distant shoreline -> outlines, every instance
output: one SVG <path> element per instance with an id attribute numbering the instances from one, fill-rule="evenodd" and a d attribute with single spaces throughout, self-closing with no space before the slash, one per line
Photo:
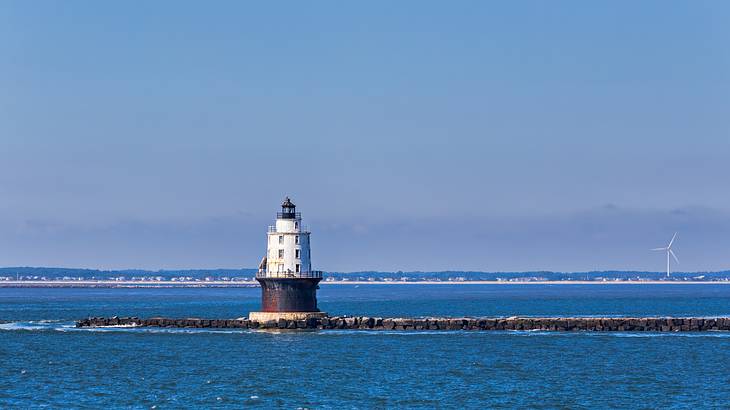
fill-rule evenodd
<path id="1" fill-rule="evenodd" d="M 254 281 L 124 281 L 98 280 L 82 280 L 80 281 L 0 281 L 0 288 L 226 288 L 259 287 L 258 283 Z M 469 285 L 680 285 L 684 284 L 695 285 L 730 285 L 730 281 L 627 281 L 569 281 L 564 281 L 324 281 L 319 283 L 323 285 Z"/>
<path id="2" fill-rule="evenodd" d="M 481 281 L 478 280 L 474 281 L 386 281 L 377 282 L 365 281 L 344 281 L 322 282 L 320 284 L 328 284 L 337 285 L 341 284 L 368 285 L 387 284 L 402 285 L 415 284 L 438 285 L 466 285 L 473 284 L 514 285 L 559 285 L 563 284 L 570 285 L 581 285 L 585 284 L 596 285 L 615 285 L 628 284 L 632 285 L 651 284 L 730 284 L 730 281 L 574 281 L 570 280 L 560 281 Z"/>

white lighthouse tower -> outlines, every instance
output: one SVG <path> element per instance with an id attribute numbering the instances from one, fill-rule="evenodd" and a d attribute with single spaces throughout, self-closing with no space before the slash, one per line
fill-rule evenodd
<path id="1" fill-rule="evenodd" d="M 282 204 L 274 226 L 269 226 L 267 234 L 267 253 L 260 263 L 256 278 L 262 288 L 262 311 L 249 313 L 249 319 L 261 321 L 284 319 L 295 320 L 326 316 L 325 312 L 320 312 L 317 306 L 316 291 L 322 278 L 322 272 L 311 269 L 310 232 L 302 226 L 301 217 L 292 201 L 287 197 Z"/>
<path id="2" fill-rule="evenodd" d="M 268 277 L 296 277 L 307 276 L 311 271 L 310 247 L 309 243 L 310 233 L 301 226 L 301 214 L 295 211 L 295 206 L 287 196 L 282 205 L 282 212 L 278 213 L 275 225 L 269 227 L 268 234 L 266 264 L 264 273 Z"/>

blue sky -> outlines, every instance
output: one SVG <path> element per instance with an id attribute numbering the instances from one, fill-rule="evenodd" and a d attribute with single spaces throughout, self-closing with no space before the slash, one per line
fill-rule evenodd
<path id="1" fill-rule="evenodd" d="M 246 2 L 43 2 L 5 1 L 0 10 L 0 265 L 43 265 L 111 268 L 254 267 L 265 250 L 264 233 L 284 195 L 292 196 L 313 231 L 313 262 L 324 270 L 526 270 L 663 269 L 663 256 L 647 252 L 680 231 L 677 247 L 681 271 L 730 269 L 730 25 L 730 5 L 725 2 L 444 2 L 292 2 L 257 4 Z"/>

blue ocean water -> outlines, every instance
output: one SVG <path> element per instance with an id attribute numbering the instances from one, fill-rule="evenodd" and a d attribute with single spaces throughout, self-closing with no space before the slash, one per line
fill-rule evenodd
<path id="1" fill-rule="evenodd" d="M 116 315 L 229 318 L 241 317 L 258 307 L 259 288 L 198 289 L 0 289 L 0 321 L 10 322 L 0 325 L 0 408 L 275 408 L 527 408 L 727 408 L 730 404 L 730 334 L 721 332 L 660 334 L 656 333 L 434 332 L 341 331 L 281 333 L 224 330 L 160 329 L 74 329 L 75 318 Z M 396 316 L 502 316 L 521 315 L 730 316 L 730 285 L 324 285 L 320 289 L 320 307 L 332 314 Z"/>

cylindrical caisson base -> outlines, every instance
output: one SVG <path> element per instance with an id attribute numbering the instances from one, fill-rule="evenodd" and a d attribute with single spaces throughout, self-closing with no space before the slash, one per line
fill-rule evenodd
<path id="1" fill-rule="evenodd" d="M 256 278 L 262 288 L 262 312 L 320 312 L 317 306 L 316 291 L 321 278 Z"/>

